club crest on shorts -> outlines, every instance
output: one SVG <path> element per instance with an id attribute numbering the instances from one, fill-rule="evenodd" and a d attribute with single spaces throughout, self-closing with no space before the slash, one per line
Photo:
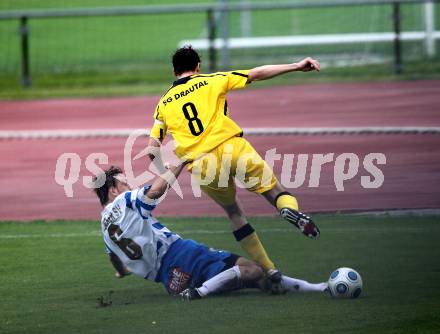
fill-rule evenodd
<path id="1" fill-rule="evenodd" d="M 170 274 L 168 286 L 168 290 L 169 294 L 173 295 L 177 295 L 178 294 L 187 288 L 191 277 L 192 276 L 188 273 L 184 272 L 179 268 L 177 267 L 172 270 Z"/>

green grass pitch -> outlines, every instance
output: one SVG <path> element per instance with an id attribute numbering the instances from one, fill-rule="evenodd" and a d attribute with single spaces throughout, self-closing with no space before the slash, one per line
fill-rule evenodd
<path id="1" fill-rule="evenodd" d="M 31 89 L 22 89 L 20 85 L 20 44 L 18 32 L 18 20 L 0 21 L 0 74 L 0 98 L 38 98 L 66 96 L 98 96 L 158 94 L 164 91 L 173 80 L 170 64 L 170 55 L 181 40 L 206 38 L 206 13 L 169 14 L 108 17 L 29 19 L 30 39 L 30 64 L 33 81 Z M 295 61 L 305 56 L 314 56 L 324 61 L 326 56 L 341 57 L 345 54 L 352 54 L 357 59 L 369 54 L 389 60 L 385 64 L 348 69 L 332 68 L 317 76 L 298 77 L 297 83 L 306 80 L 330 82 L 339 81 L 414 79 L 438 77 L 439 58 L 425 62 L 423 42 L 405 42 L 403 47 L 405 70 L 405 76 L 394 77 L 391 63 L 393 48 L 391 43 L 287 47 L 231 50 L 231 68 L 248 68 L 267 63 L 279 63 Z M 303 34 L 321 34 L 392 31 L 391 6 L 365 6 L 288 10 L 253 11 L 250 26 L 251 36 L 285 36 Z M 85 7 L 95 7 L 214 3 L 218 0 L 81 0 L 69 1 L 47 0 L 0 1 L 0 11 L 32 9 L 40 10 Z M 423 30 L 423 20 L 421 4 L 402 5 L 402 31 Z M 241 36 L 241 15 L 232 12 L 229 19 L 229 30 L 232 37 Z M 438 27 L 440 20 L 440 5 L 435 5 L 435 21 Z M 207 70 L 208 52 L 202 51 L 202 62 Z M 220 23 L 217 35 L 220 36 Z M 256 3 L 261 0 L 249 0 Z"/>
<path id="2" fill-rule="evenodd" d="M 232 293 L 203 300 L 186 303 L 167 295 L 162 286 L 133 276 L 122 279 L 114 278 L 113 271 L 105 253 L 98 222 L 44 222 L 24 223 L 4 222 L 0 223 L 0 278 L 0 333 L 344 333 L 438 333 L 440 328 L 440 220 L 438 216 L 381 216 L 317 215 L 322 234 L 319 241 L 308 240 L 279 218 L 251 218 L 251 222 L 257 230 L 271 257 L 286 274 L 311 281 L 326 280 L 331 271 L 339 266 L 349 266 L 358 270 L 364 278 L 364 292 L 357 300 L 335 300 L 326 295 L 313 294 L 272 296 L 251 290 Z M 192 238 L 214 247 L 241 252 L 228 229 L 228 224 L 225 218 L 163 218 L 162 222 L 186 238 Z M 108 302 L 110 290 L 111 307 L 99 307 L 97 299 L 102 297 Z"/>
<path id="3" fill-rule="evenodd" d="M 189 14 L 174 14 L 110 17 L 30 19 L 30 32 L 31 64 L 33 72 L 41 74 L 50 73 L 100 72 L 131 71 L 140 70 L 159 73 L 163 76 L 168 73 L 169 60 L 170 54 L 181 40 L 202 38 L 206 38 L 206 13 L 191 13 Z M 290 10 L 253 11 L 250 29 L 253 36 L 284 36 L 294 34 L 319 34 L 392 31 L 391 6 L 371 6 Z M 78 0 L 74 2 L 64 2 L 47 0 L 41 1 L 22 0 L 11 2 L 0 3 L 0 10 L 67 8 L 80 7 L 98 7 L 165 4 L 218 3 L 214 0 L 200 1 L 177 0 L 145 1 L 138 0 L 124 1 L 92 0 Z M 18 21 L 0 21 L 0 40 L 7 51 L 0 55 L 0 69 L 6 74 L 15 74 L 19 69 L 19 60 Z M 420 5 L 403 5 L 403 30 L 423 30 L 422 10 Z M 240 14 L 233 12 L 230 16 L 230 36 L 235 37 L 240 36 Z M 265 49 L 262 55 L 274 57 L 280 53 L 297 54 L 306 48 Z M 350 52 L 365 52 L 366 46 L 348 46 Z M 247 65 L 255 60 L 246 57 L 236 65 Z M 317 48 L 308 48 L 306 52 L 322 52 L 324 46 Z M 341 48 L 325 47 L 327 52 L 341 52 Z M 392 54 L 392 47 L 387 46 L 385 50 L 380 46 L 381 52 Z M 436 6 L 436 18 L 440 20 L 440 7 Z M 234 59 L 240 59 L 242 50 L 234 55 Z"/>

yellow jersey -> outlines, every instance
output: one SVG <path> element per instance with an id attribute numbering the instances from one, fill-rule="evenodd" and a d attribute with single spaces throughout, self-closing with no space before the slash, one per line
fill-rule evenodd
<path id="1" fill-rule="evenodd" d="M 171 133 L 176 145 L 176 153 L 179 158 L 186 156 L 186 159 L 195 159 L 215 148 L 232 137 L 242 135 L 242 129 L 230 118 L 226 99 L 226 95 L 228 91 L 245 87 L 248 82 L 248 69 L 229 72 L 221 72 L 210 74 L 197 74 L 176 80 L 166 93 L 161 97 L 154 114 L 155 123 L 149 136 L 162 140 L 167 133 Z"/>

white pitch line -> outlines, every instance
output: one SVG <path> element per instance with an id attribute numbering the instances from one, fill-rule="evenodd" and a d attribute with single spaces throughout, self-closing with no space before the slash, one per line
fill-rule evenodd
<path id="1" fill-rule="evenodd" d="M 63 238 L 101 237 L 101 232 L 95 231 L 90 232 L 82 233 L 62 233 L 40 234 L 4 234 L 0 235 L 0 240 L 28 239 Z M 396 228 L 391 226 L 389 227 L 384 226 L 380 228 L 373 228 L 369 227 L 361 228 L 328 228 L 328 231 L 332 233 L 347 233 L 351 232 L 354 233 L 367 232 L 371 233 L 375 232 L 380 233 L 384 233 L 388 232 L 393 233 L 426 233 L 426 229 L 422 227 L 414 227 Z M 231 234 L 231 230 L 182 230 L 177 232 L 180 235 L 208 235 Z M 282 228 L 262 229 L 258 229 L 258 233 L 294 233 L 292 234 L 300 233 L 293 227 L 291 228 Z"/>
<path id="2" fill-rule="evenodd" d="M 90 237 L 94 237 L 101 236 L 101 232 L 92 231 L 85 233 L 62 233 L 40 234 L 4 234 L 0 235 L 0 239 L 22 239 L 45 238 L 69 238 Z M 178 234 L 201 234 L 199 235 L 208 234 L 229 234 L 233 233 L 229 230 L 183 230 L 178 232 Z M 272 229 L 260 229 L 259 232 L 266 233 L 284 233 L 294 231 L 293 228 L 285 229 L 276 228 Z"/>
<path id="3" fill-rule="evenodd" d="M 100 235 L 101 233 L 94 232 L 91 232 L 87 233 L 63 233 L 41 234 L 10 234 L 0 235 L 0 239 L 21 239 L 42 238 L 68 238 L 89 237 L 95 237 Z"/>
<path id="4" fill-rule="evenodd" d="M 414 126 L 410 127 L 306 127 L 302 128 L 296 127 L 270 128 L 243 128 L 244 135 L 328 135 L 351 134 L 357 135 L 360 134 L 440 134 L 440 127 L 425 127 Z M 150 134 L 150 129 L 133 129 L 127 128 L 125 129 L 76 129 L 54 130 L 4 130 L 0 131 L 0 140 L 23 139 L 45 139 L 82 138 L 115 137 L 127 137 L 136 133 L 144 133 L 146 137 Z"/>

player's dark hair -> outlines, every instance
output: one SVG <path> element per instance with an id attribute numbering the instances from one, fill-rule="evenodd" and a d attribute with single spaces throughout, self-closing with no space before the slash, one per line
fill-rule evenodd
<path id="1" fill-rule="evenodd" d="M 115 177 L 117 175 L 123 173 L 121 168 L 114 166 L 111 166 L 99 175 L 93 178 L 94 185 L 100 185 L 99 187 L 95 186 L 94 191 L 99 198 L 100 202 L 103 206 L 107 203 L 109 199 L 108 192 L 110 187 L 115 187 L 117 180 Z M 103 184 L 103 180 L 105 180 Z"/>
<path id="2" fill-rule="evenodd" d="M 183 47 L 178 49 L 172 56 L 172 60 L 174 71 L 176 75 L 181 75 L 182 73 L 195 70 L 197 66 L 201 61 L 199 56 L 197 52 L 193 49 L 191 45 L 186 45 Z"/>

